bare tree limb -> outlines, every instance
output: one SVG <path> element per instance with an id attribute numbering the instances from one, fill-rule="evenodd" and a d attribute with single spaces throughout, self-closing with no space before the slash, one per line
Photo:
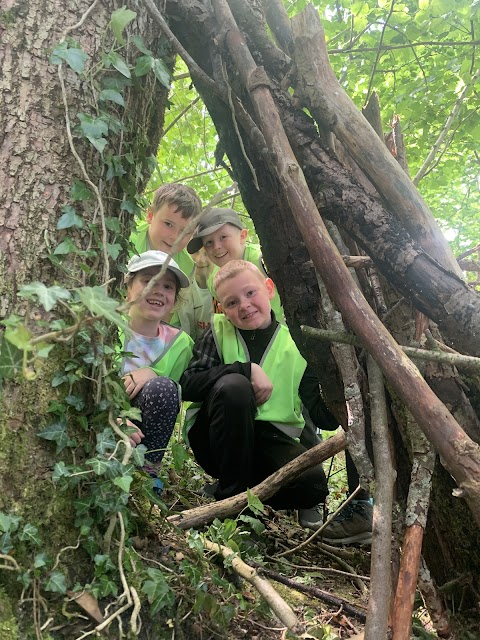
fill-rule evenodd
<path id="1" fill-rule="evenodd" d="M 437 41 L 426 41 L 414 42 L 402 45 L 381 45 L 381 50 L 384 51 L 394 50 L 422 46 L 448 47 L 461 46 L 470 46 L 474 47 L 480 45 L 480 40 L 473 40 L 469 41 L 445 41 L 441 42 Z M 334 49 L 328 49 L 328 54 L 343 54 L 373 52 L 378 51 L 379 47 L 368 47 L 353 49 L 355 48 L 350 49 L 348 46 L 344 48 Z"/>

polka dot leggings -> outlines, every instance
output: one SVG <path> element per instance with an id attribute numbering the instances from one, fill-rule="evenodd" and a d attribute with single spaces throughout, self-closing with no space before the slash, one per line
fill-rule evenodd
<path id="1" fill-rule="evenodd" d="M 132 400 L 132 405 L 140 409 L 142 416 L 141 422 L 134 422 L 141 429 L 145 436 L 142 442 L 147 448 L 145 469 L 152 475 L 156 476 L 160 468 L 164 454 L 172 433 L 179 410 L 178 388 L 175 382 L 168 378 L 159 376 L 148 381 L 136 397 Z"/>

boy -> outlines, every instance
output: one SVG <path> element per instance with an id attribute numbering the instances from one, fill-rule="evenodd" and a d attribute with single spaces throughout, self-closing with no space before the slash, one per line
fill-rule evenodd
<path id="1" fill-rule="evenodd" d="M 197 318 L 202 307 L 202 303 L 194 277 L 195 264 L 185 248 L 192 235 L 185 235 L 176 247 L 176 253 L 172 255 L 172 249 L 178 238 L 192 218 L 199 214 L 201 210 L 201 202 L 195 191 L 190 187 L 176 183 L 166 183 L 155 192 L 152 204 L 147 211 L 146 220 L 138 223 L 136 231 L 132 233 L 130 240 L 138 254 L 151 250 L 163 251 L 172 257 L 183 272 L 187 274 L 190 281 L 190 287 L 183 292 L 181 303 L 169 322 L 175 326 L 181 326 L 184 331 L 195 338 L 202 333 L 201 321 Z"/>
<path id="2" fill-rule="evenodd" d="M 187 425 L 189 443 L 199 464 L 211 475 L 219 480 L 214 496 L 218 499 L 228 498 L 255 485 L 307 449 L 298 442 L 304 425 L 300 402 L 305 404 L 317 426 L 336 429 L 337 423 L 320 398 L 317 378 L 310 373 L 286 326 L 276 322 L 270 303 L 274 296 L 274 284 L 269 278 L 265 279 L 256 266 L 243 260 L 233 260 L 221 268 L 215 276 L 214 285 L 225 315 L 215 314 L 212 325 L 195 344 L 193 358 L 181 379 L 183 398 L 200 404 L 192 424 Z M 326 478 L 321 465 L 317 465 L 278 491 L 268 502 L 276 509 L 309 509 L 324 501 L 328 493 Z"/>
<path id="3" fill-rule="evenodd" d="M 225 208 L 216 208 L 207 213 L 201 220 L 195 231 L 193 237 L 187 245 L 187 250 L 190 254 L 194 254 L 203 246 L 208 257 L 216 266 L 211 273 L 207 282 L 211 294 L 214 299 L 214 308 L 217 313 L 219 308 L 215 304 L 216 294 L 214 284 L 214 278 L 219 269 L 232 260 L 243 260 L 253 263 L 267 279 L 267 274 L 264 268 L 260 246 L 247 243 L 248 230 L 243 224 L 238 215 L 233 209 Z M 284 313 L 278 292 L 275 290 L 271 305 L 279 322 L 285 323 Z"/>

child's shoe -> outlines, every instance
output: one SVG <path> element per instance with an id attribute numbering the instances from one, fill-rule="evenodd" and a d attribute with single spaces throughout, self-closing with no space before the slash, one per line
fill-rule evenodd
<path id="1" fill-rule="evenodd" d="M 302 527 L 311 529 L 316 530 L 322 526 L 324 519 L 324 503 L 320 503 L 315 506 L 309 509 L 299 509 L 298 512 L 299 522 Z"/>
<path id="2" fill-rule="evenodd" d="M 321 535 L 324 542 L 334 546 L 355 544 L 370 545 L 372 537 L 372 529 L 373 507 L 369 501 L 356 501 L 354 500 L 344 508 L 328 526 L 324 530 Z"/>

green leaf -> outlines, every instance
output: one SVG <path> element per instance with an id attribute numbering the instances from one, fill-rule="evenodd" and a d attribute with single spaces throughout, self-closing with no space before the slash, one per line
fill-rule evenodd
<path id="1" fill-rule="evenodd" d="M 114 244 L 107 243 L 106 246 L 108 255 L 115 261 L 118 257 L 122 249 L 121 245 L 116 243 Z"/>
<path id="2" fill-rule="evenodd" d="M 38 533 L 38 528 L 32 525 L 27 523 L 19 533 L 19 539 L 23 541 L 27 541 L 36 545 L 41 545 L 41 539 Z"/>
<path id="3" fill-rule="evenodd" d="M 76 515 L 79 516 L 89 512 L 92 506 L 93 502 L 93 497 L 83 497 L 73 501 L 73 504 L 76 510 Z"/>
<path id="4" fill-rule="evenodd" d="M 146 46 L 144 42 L 142 37 L 139 35 L 134 35 L 131 39 L 133 43 L 134 43 L 138 50 L 146 55 L 150 55 L 153 56 L 153 54 Z"/>
<path id="5" fill-rule="evenodd" d="M 23 359 L 23 351 L 18 348 L 6 339 L 4 333 L 1 338 L 0 347 L 0 380 L 3 379 L 13 378 L 21 368 Z"/>
<path id="6" fill-rule="evenodd" d="M 84 136 L 88 138 L 92 138 L 96 139 L 108 134 L 108 127 L 104 120 L 100 118 L 95 118 L 87 114 L 81 112 L 76 115 L 80 121 L 80 128 Z"/>
<path id="7" fill-rule="evenodd" d="M 52 344 L 48 344 L 47 342 L 41 342 L 36 345 L 36 349 L 35 353 L 37 357 L 45 359 L 48 358 L 49 355 L 51 351 L 54 347 L 56 345 Z"/>
<path id="8" fill-rule="evenodd" d="M 65 421 L 61 420 L 51 424 L 38 434 L 39 437 L 50 441 L 54 441 L 57 446 L 56 453 L 60 452 L 68 445 L 69 439 L 66 430 L 67 426 Z"/>
<path id="9" fill-rule="evenodd" d="M 0 512 L 0 531 L 5 533 L 9 533 L 14 532 L 18 529 L 18 526 L 21 520 L 19 516 L 10 515 L 3 513 L 5 512 Z"/>
<path id="10" fill-rule="evenodd" d="M 29 343 L 30 339 L 32 336 L 31 332 L 23 325 L 19 325 L 14 327 L 7 327 L 4 334 L 6 340 L 11 343 L 19 349 L 26 350 L 31 350 Z"/>
<path id="11" fill-rule="evenodd" d="M 170 88 L 171 76 L 169 71 L 164 62 L 160 59 L 155 59 L 154 61 L 153 70 L 156 77 L 161 83 L 164 86 L 168 89 Z"/>
<path id="12" fill-rule="evenodd" d="M 154 59 L 150 56 L 141 56 L 136 59 L 136 64 L 134 70 L 134 76 L 141 77 L 147 74 L 154 66 Z"/>
<path id="13" fill-rule="evenodd" d="M 93 470 L 96 475 L 103 475 L 108 471 L 110 464 L 108 460 L 97 458 L 87 460 L 87 464 L 92 467 Z"/>
<path id="14" fill-rule="evenodd" d="M 121 45 L 125 45 L 125 41 L 122 35 L 122 32 L 131 21 L 134 20 L 137 14 L 133 11 L 129 10 L 124 6 L 114 11 L 111 18 L 110 25 L 115 36 L 118 41 Z"/>
<path id="15" fill-rule="evenodd" d="M 148 448 L 144 445 L 138 445 L 133 449 L 132 454 L 132 459 L 133 463 L 139 467 L 143 467 L 143 466 L 145 462 L 145 454 Z"/>
<path id="16" fill-rule="evenodd" d="M 104 288 L 98 286 L 96 287 L 86 287 L 75 289 L 81 301 L 89 310 L 94 315 L 98 315 L 106 318 L 124 330 L 129 331 L 129 326 L 120 314 L 116 312 L 119 302 L 109 297 Z"/>
<path id="17" fill-rule="evenodd" d="M 123 477 L 118 477 L 113 480 L 114 484 L 122 489 L 125 493 L 129 493 L 132 480 L 132 476 L 121 476 Z"/>
<path id="18" fill-rule="evenodd" d="M 45 309 L 47 311 L 51 311 L 55 306 L 59 300 L 68 300 L 71 296 L 69 291 L 61 287 L 54 285 L 48 288 L 41 282 L 32 282 L 22 287 L 19 292 L 20 296 L 31 299 L 37 297 L 39 301 Z"/>
<path id="19" fill-rule="evenodd" d="M 94 194 L 90 190 L 83 182 L 79 180 L 75 180 L 70 192 L 69 196 L 71 200 L 76 201 L 86 201 L 90 200 L 94 198 Z"/>
<path id="20" fill-rule="evenodd" d="M 45 590 L 61 594 L 65 594 L 67 590 L 66 581 L 66 577 L 60 570 L 56 570 L 51 573 L 44 586 Z"/>
<path id="21" fill-rule="evenodd" d="M 54 255 L 67 255 L 73 253 L 78 253 L 78 249 L 74 243 L 71 238 L 67 237 L 54 249 Z"/>
<path id="22" fill-rule="evenodd" d="M 265 512 L 264 506 L 258 497 L 252 493 L 248 488 L 247 491 L 248 507 L 256 514 Z"/>
<path id="23" fill-rule="evenodd" d="M 73 407 L 78 411 L 80 411 L 85 407 L 85 403 L 83 399 L 78 396 L 74 395 L 69 395 L 65 397 L 65 402 L 69 405 Z"/>
<path id="24" fill-rule="evenodd" d="M 54 467 L 52 475 L 52 479 L 54 483 L 58 482 L 62 477 L 67 477 L 71 475 L 70 471 L 68 469 L 63 461 L 62 462 L 56 463 Z"/>
<path id="25" fill-rule="evenodd" d="M 176 442 L 171 447 L 174 466 L 177 472 L 181 472 L 183 468 L 184 463 L 190 457 L 188 452 L 185 447 L 182 443 Z"/>
<path id="26" fill-rule="evenodd" d="M 114 68 L 127 78 L 131 78 L 131 74 L 129 68 L 123 58 L 118 54 L 114 52 L 110 52 L 107 57 L 108 62 L 111 63 Z"/>
<path id="27" fill-rule="evenodd" d="M 99 153 L 103 153 L 104 149 L 107 144 L 107 140 L 104 138 L 92 138 L 87 136 L 87 138 L 90 142 L 99 152 Z"/>
<path id="28" fill-rule="evenodd" d="M 64 60 L 76 73 L 82 73 L 84 70 L 86 62 L 89 56 L 81 48 L 69 47 L 67 43 L 63 42 L 55 48 L 50 59 L 50 63 L 55 64 L 61 64 Z"/>
<path id="29" fill-rule="evenodd" d="M 117 91 L 110 89 L 105 89 L 100 92 L 99 97 L 99 101 L 110 101 L 124 107 L 125 106 L 125 102 L 122 94 Z"/>
<path id="30" fill-rule="evenodd" d="M 67 205 L 62 208 L 63 214 L 57 222 L 57 230 L 66 229 L 74 226 L 79 228 L 83 228 L 83 219 L 78 215 L 73 207 Z"/>
<path id="31" fill-rule="evenodd" d="M 41 568 L 47 565 L 49 561 L 48 556 L 43 552 L 39 552 L 41 553 L 36 554 L 34 560 L 34 568 Z"/>
<path id="32" fill-rule="evenodd" d="M 145 581 L 142 587 L 142 592 L 146 594 L 148 601 L 151 605 L 150 613 L 154 615 L 161 609 L 165 607 L 172 606 L 175 600 L 174 595 L 161 571 L 157 569 L 149 568 L 146 572 L 150 579 Z"/>
<path id="33" fill-rule="evenodd" d="M 103 455 L 109 451 L 114 450 L 116 445 L 116 440 L 113 433 L 112 428 L 108 427 L 101 432 L 97 434 L 96 439 L 97 441 L 96 446 L 96 450 L 99 454 Z"/>

